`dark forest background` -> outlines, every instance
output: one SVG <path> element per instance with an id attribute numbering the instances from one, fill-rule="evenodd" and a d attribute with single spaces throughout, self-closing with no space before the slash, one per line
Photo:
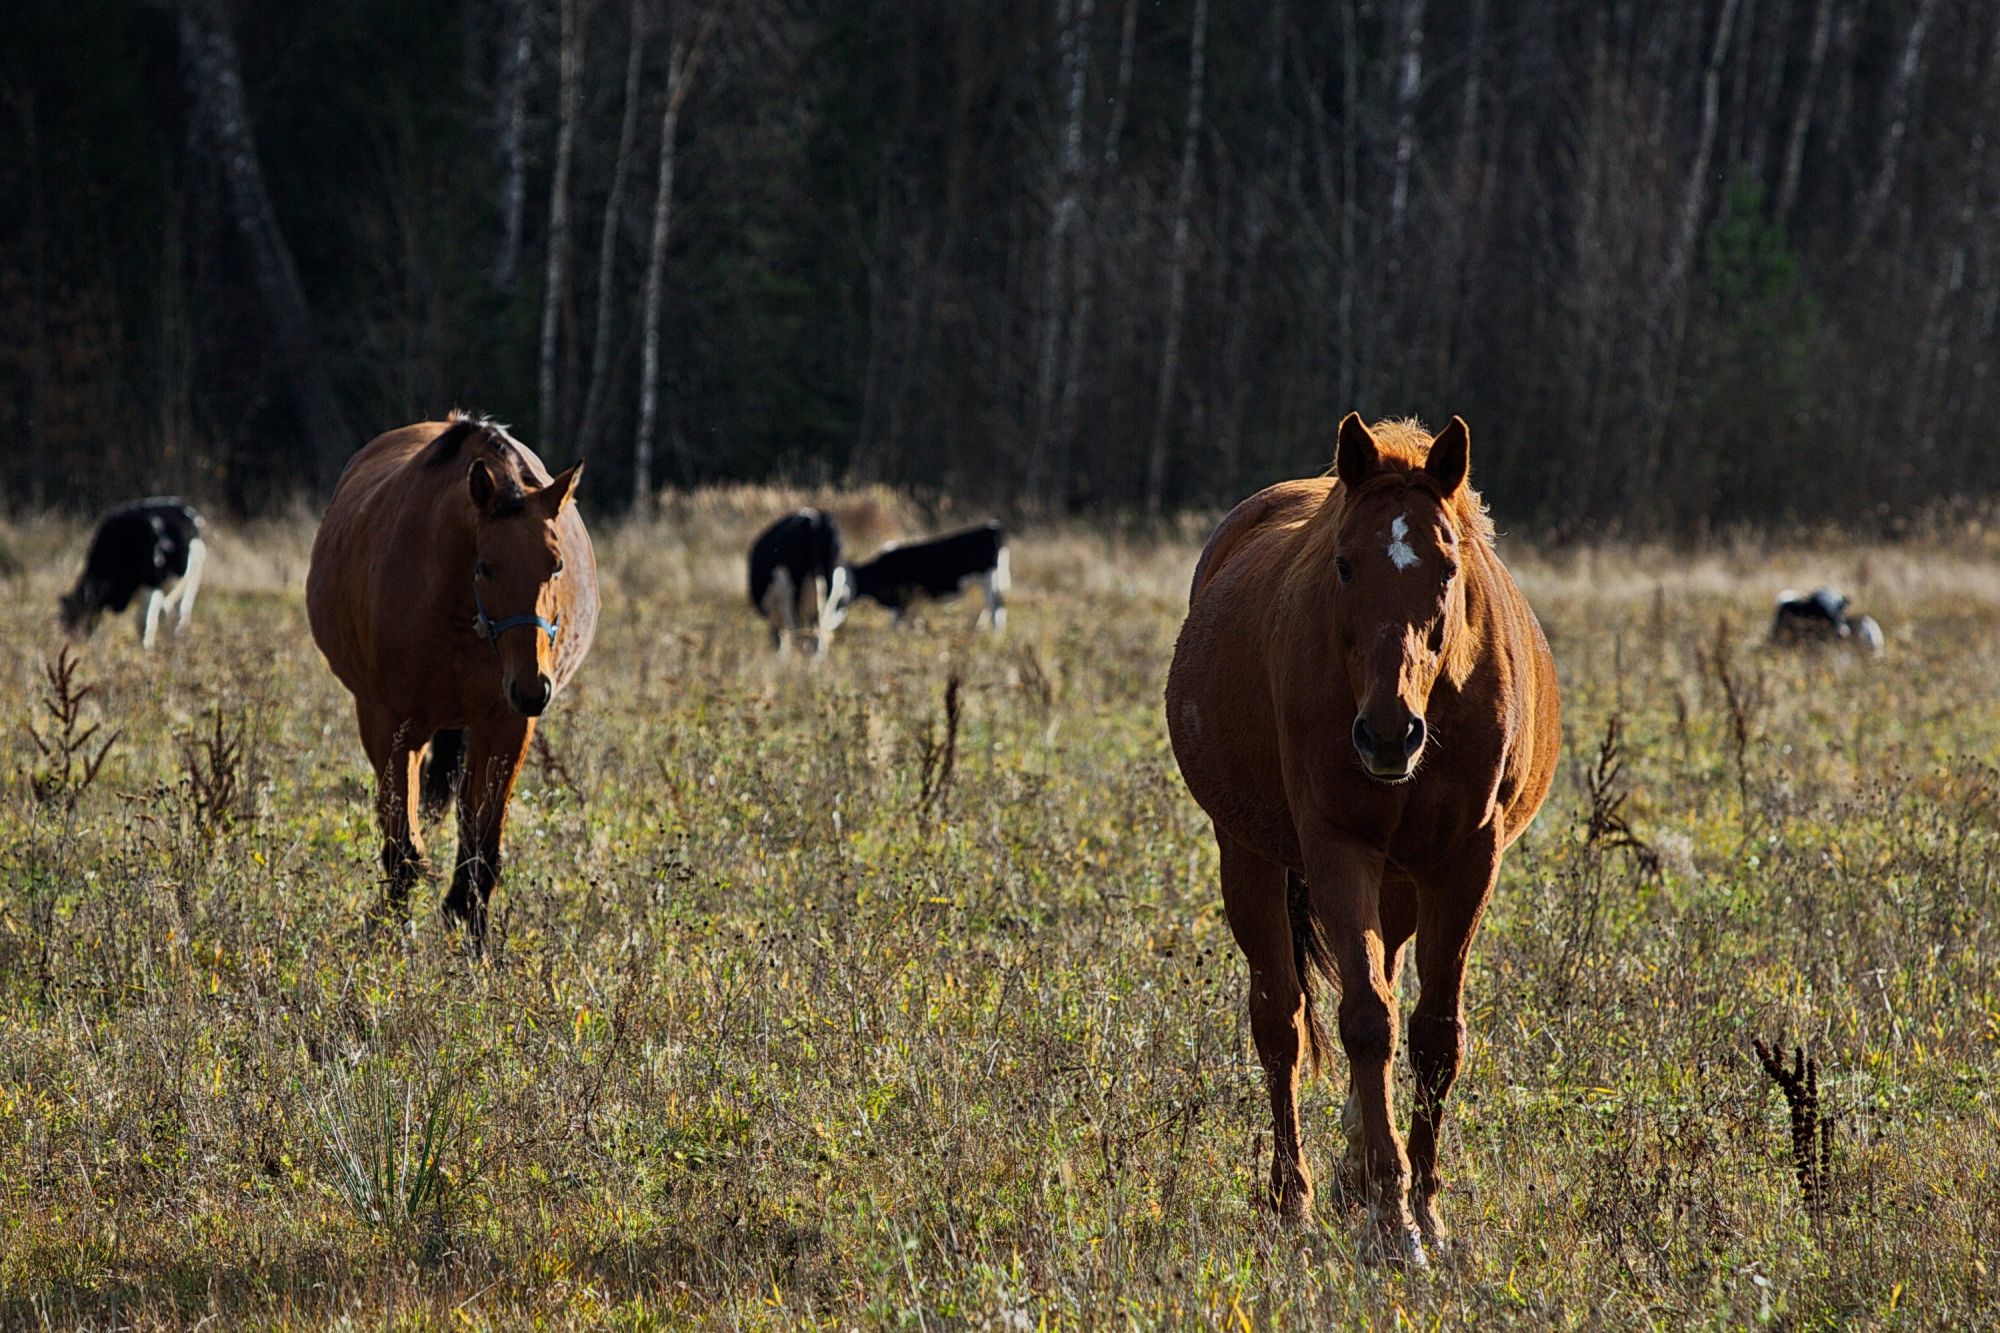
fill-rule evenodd
<path id="1" fill-rule="evenodd" d="M 376 431 L 462 405 L 499 414 L 554 465 L 587 452 L 596 504 L 623 504 L 655 487 L 729 479 L 878 481 L 961 492 L 983 503 L 1138 513 L 1231 500 L 1264 481 L 1323 467 L 1342 412 L 1470 419 L 1477 479 L 1502 513 L 1556 530 L 1696 531 L 1717 523 L 1831 520 L 1876 529 L 1999 490 L 2000 6 L 1977 0 L 397 0 L 10 0 L 0 62 L 0 484 L 15 510 L 171 489 L 246 512 L 328 487 L 343 458 Z"/>

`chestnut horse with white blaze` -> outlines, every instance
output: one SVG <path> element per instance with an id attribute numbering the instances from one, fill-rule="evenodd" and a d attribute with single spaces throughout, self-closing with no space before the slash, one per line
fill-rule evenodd
<path id="1" fill-rule="evenodd" d="M 1199 561 L 1165 696 L 1173 747 L 1186 783 L 1215 826 L 1226 917 L 1249 966 L 1251 1031 L 1267 1078 L 1275 1134 L 1269 1201 L 1288 1220 L 1309 1217 L 1314 1182 L 1300 1148 L 1297 1096 L 1302 1055 L 1321 1056 L 1310 973 L 1329 972 L 1339 987 L 1338 1031 L 1351 1071 L 1343 1184 L 1369 1205 L 1363 1255 L 1418 1266 L 1445 1235 L 1436 1211 L 1438 1134 L 1463 1047 L 1462 990 L 1470 945 L 1508 848 L 1544 803 L 1559 758 L 1559 707 L 1555 667 L 1538 622 L 1493 549 L 1491 525 L 1468 481 L 1469 431 L 1457 417 L 1434 440 L 1413 423 L 1365 424 L 1351 413 L 1340 424 L 1334 476 L 1282 482 L 1239 504 L 1212 535 Z M 1392 1120 L 1392 1069 L 1398 1033 L 1396 982 L 1400 950 L 1414 933 L 1421 992 L 1407 1029 L 1417 1095 L 1407 1149 Z"/>
<path id="2" fill-rule="evenodd" d="M 537 720 L 580 666 L 590 647 L 599 608 L 593 547 L 572 501 L 583 463 L 552 478 L 536 455 L 494 422 L 454 412 L 448 421 L 417 424 L 380 435 L 348 462 L 315 539 L 307 581 L 307 606 L 313 636 L 335 674 L 354 696 L 362 740 L 376 776 L 389 904 L 401 919 L 410 886 L 426 869 L 418 812 L 420 787 L 443 804 L 457 788 L 459 815 L 457 865 L 444 911 L 467 927 L 475 947 L 484 948 L 488 900 L 497 881 L 506 808 Z M 438 769 L 420 781 L 427 750 L 435 750 Z"/>

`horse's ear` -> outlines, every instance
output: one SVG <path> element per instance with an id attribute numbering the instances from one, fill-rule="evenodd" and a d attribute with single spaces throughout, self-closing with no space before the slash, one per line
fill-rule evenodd
<path id="1" fill-rule="evenodd" d="M 584 468 L 584 461 L 580 460 L 555 477 L 542 492 L 549 502 L 549 509 L 552 517 L 560 514 L 571 502 Z"/>
<path id="2" fill-rule="evenodd" d="M 1453 496 L 1466 481 L 1469 469 L 1469 429 L 1461 417 L 1454 416 L 1446 428 L 1434 437 L 1423 466 L 1423 471 L 1431 477 L 1447 499 Z"/>
<path id="3" fill-rule="evenodd" d="M 499 484 L 488 464 L 482 459 L 475 459 L 468 470 L 468 493 L 475 508 L 482 516 L 489 511 L 498 494 Z"/>
<path id="4" fill-rule="evenodd" d="M 1349 487 L 1358 486 L 1372 474 L 1378 465 L 1380 456 L 1376 441 L 1357 413 L 1351 412 L 1342 419 L 1338 429 L 1335 467 L 1338 478 Z"/>

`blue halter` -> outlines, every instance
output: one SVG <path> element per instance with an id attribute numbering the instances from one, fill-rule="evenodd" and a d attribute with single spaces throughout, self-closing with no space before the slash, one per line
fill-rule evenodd
<path id="1" fill-rule="evenodd" d="M 515 628 L 532 626 L 547 634 L 552 646 L 556 642 L 560 621 L 560 615 L 551 621 L 531 612 L 519 614 L 495 621 L 486 613 L 479 589 L 476 575 L 473 586 L 476 610 L 475 629 L 480 636 L 497 645 L 501 634 Z"/>

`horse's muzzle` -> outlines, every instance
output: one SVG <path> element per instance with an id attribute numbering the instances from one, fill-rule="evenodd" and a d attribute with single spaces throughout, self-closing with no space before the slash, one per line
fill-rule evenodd
<path id="1" fill-rule="evenodd" d="M 506 692 L 510 706 L 520 715 L 532 718 L 541 716 L 552 701 L 554 690 L 553 682 L 547 675 L 538 675 L 526 686 L 509 681 Z"/>
<path id="2" fill-rule="evenodd" d="M 1410 714 L 1403 726 L 1401 735 L 1377 733 L 1364 716 L 1357 715 L 1352 730 L 1352 740 L 1364 769 L 1372 779 L 1392 783 L 1405 781 L 1414 775 L 1418 758 L 1427 737 L 1426 724 L 1421 716 Z"/>

